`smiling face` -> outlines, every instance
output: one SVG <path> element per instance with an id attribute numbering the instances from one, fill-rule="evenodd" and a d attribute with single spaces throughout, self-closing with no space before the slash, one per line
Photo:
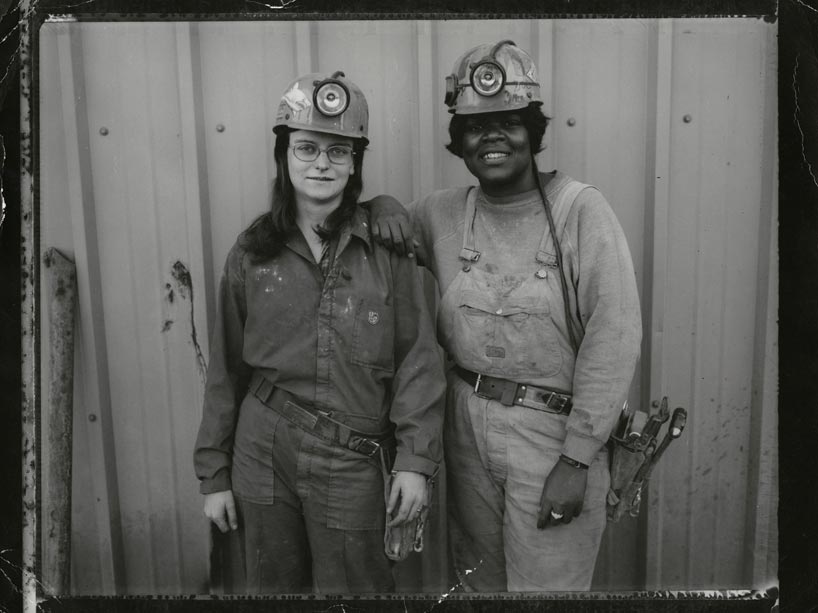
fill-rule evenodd
<path id="1" fill-rule="evenodd" d="M 519 113 L 512 111 L 469 115 L 465 116 L 465 128 L 462 139 L 462 156 L 469 171 L 479 180 L 481 187 L 486 194 L 497 197 L 510 196 L 537 188 L 533 173 L 531 147 L 528 134 Z"/>
<path id="2" fill-rule="evenodd" d="M 332 163 L 329 158 L 332 149 L 337 148 L 352 152 L 353 144 L 352 139 L 327 133 L 304 130 L 293 130 L 289 136 L 289 148 L 287 154 L 289 174 L 297 202 L 337 206 L 341 201 L 344 190 L 350 177 L 354 172 L 353 158 L 351 152 L 342 163 Z M 307 158 L 319 149 L 321 150 L 313 161 L 304 161 L 298 157 Z"/>

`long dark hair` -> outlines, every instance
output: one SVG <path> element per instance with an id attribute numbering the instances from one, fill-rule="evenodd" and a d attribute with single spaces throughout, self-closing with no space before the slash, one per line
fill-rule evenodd
<path id="1" fill-rule="evenodd" d="M 518 110 L 504 111 L 498 111 L 508 113 L 515 112 L 519 114 L 522 122 L 528 133 L 532 156 L 542 151 L 542 140 L 550 119 L 542 113 L 539 104 L 530 104 L 526 107 Z M 448 129 L 451 142 L 446 145 L 446 149 L 455 155 L 462 158 L 462 143 L 468 116 L 455 114 L 451 118 Z"/>
<path id="2" fill-rule="evenodd" d="M 274 151 L 276 171 L 270 210 L 256 218 L 251 224 L 239 237 L 239 245 L 250 254 L 253 261 L 261 261 L 277 255 L 291 234 L 297 229 L 296 220 L 296 205 L 294 189 L 289 174 L 287 155 L 291 129 L 284 128 L 277 130 Z M 327 217 L 322 226 L 315 230 L 323 240 L 327 240 L 338 234 L 343 227 L 352 217 L 362 190 L 362 179 L 363 157 L 365 146 L 363 140 L 356 137 L 353 141 L 353 163 L 354 173 L 349 176 L 347 184 L 343 192 L 341 204 Z"/>

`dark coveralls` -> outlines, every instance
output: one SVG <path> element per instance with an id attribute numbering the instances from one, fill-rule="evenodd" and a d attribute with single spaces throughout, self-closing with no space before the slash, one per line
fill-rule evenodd
<path id="1" fill-rule="evenodd" d="M 375 434 L 395 430 L 394 470 L 433 475 L 442 456 L 441 437 L 445 383 L 442 360 L 415 262 L 392 254 L 371 240 L 366 214 L 359 208 L 331 251 L 335 254 L 316 263 L 302 234 L 296 231 L 276 257 L 256 264 L 237 244 L 229 252 L 220 284 L 218 314 L 212 337 L 202 420 L 193 457 L 202 494 L 232 489 L 236 501 L 248 592 L 292 592 L 312 589 L 324 593 L 356 593 L 394 590 L 390 563 L 384 553 L 384 483 L 379 456 L 370 457 L 309 433 L 259 400 L 247 386 L 262 375 L 267 383 L 358 431 Z"/>

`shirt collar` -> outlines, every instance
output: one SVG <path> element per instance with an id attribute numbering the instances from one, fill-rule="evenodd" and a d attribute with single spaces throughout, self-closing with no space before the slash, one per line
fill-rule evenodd
<path id="1" fill-rule="evenodd" d="M 313 259 L 310 249 L 305 238 L 297 226 L 288 236 L 285 243 L 286 246 L 309 261 Z"/>
<path id="2" fill-rule="evenodd" d="M 355 211 L 350 221 L 340 232 L 339 241 L 338 253 L 340 253 L 345 249 L 352 237 L 355 237 L 363 242 L 370 251 L 373 249 L 373 242 L 370 229 L 369 217 L 365 210 L 359 205 L 356 205 Z M 300 231 L 295 230 L 288 238 L 286 243 L 292 250 L 310 260 L 311 255 L 308 246 Z"/>

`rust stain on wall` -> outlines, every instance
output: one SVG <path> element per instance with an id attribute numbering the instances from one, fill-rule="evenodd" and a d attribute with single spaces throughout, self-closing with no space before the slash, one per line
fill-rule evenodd
<path id="1" fill-rule="evenodd" d="M 176 283 L 177 291 L 180 299 L 188 299 L 190 304 L 189 312 L 191 333 L 191 339 L 195 352 L 200 374 L 204 383 L 207 367 L 206 361 L 197 338 L 197 332 L 195 324 L 194 299 L 193 287 L 190 273 L 188 268 L 179 259 L 172 265 L 171 272 L 172 276 Z M 168 294 L 168 302 L 174 302 L 172 287 Z M 164 331 L 169 328 L 173 321 L 166 321 Z"/>

